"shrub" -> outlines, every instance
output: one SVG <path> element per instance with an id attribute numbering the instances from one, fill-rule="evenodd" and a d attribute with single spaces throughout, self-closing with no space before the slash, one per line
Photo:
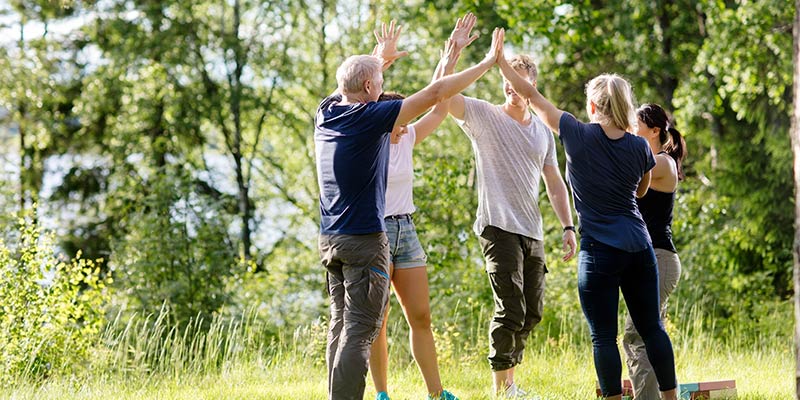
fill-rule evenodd
<path id="1" fill-rule="evenodd" d="M 0 297 L 3 301 L 0 309 L 0 384 L 23 375 L 42 377 L 58 372 L 67 372 L 81 365 L 89 355 L 90 347 L 96 343 L 103 321 L 103 307 L 108 299 L 106 285 L 111 282 L 110 276 L 101 276 L 99 265 L 102 261 L 81 259 L 79 252 L 72 261 L 56 254 L 52 235 L 43 233 L 30 217 L 18 221 L 18 239 L 14 246 L 8 246 L 0 239 Z"/>

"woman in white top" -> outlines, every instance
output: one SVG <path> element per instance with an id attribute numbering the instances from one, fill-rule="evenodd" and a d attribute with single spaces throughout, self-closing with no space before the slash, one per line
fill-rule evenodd
<path id="1" fill-rule="evenodd" d="M 413 203 L 413 167 L 412 158 L 413 148 L 431 134 L 447 116 L 448 105 L 446 101 L 437 106 L 417 122 L 394 130 L 390 139 L 390 158 L 387 181 L 385 219 L 386 233 L 389 240 L 391 263 L 390 272 L 392 285 L 410 328 L 410 341 L 413 355 L 423 376 L 429 394 L 428 399 L 458 399 L 454 395 L 443 389 L 438 369 L 437 357 L 431 323 L 428 280 L 426 266 L 426 255 L 418 239 L 412 217 L 416 209 Z M 388 400 L 388 349 L 386 332 L 387 308 L 382 328 L 372 345 L 369 363 L 372 377 L 377 393 L 376 400 Z M 475 22 L 475 15 L 469 14 L 457 22 L 454 34 L 461 33 L 458 37 L 467 37 L 467 41 L 448 40 L 434 76 L 434 80 L 453 72 L 461 50 L 478 36 L 468 36 Z M 404 99 L 402 95 L 384 92 L 378 101 Z"/>

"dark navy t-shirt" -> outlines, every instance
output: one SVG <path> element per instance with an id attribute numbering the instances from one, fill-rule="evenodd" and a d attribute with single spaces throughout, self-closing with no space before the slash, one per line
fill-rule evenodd
<path id="1" fill-rule="evenodd" d="M 566 112 L 561 116 L 559 128 L 560 139 L 564 146 L 567 160 L 567 178 L 572 190 L 576 209 L 579 219 L 581 234 L 589 236 L 605 244 L 630 252 L 637 252 L 647 248 L 651 241 L 645 224 L 636 204 L 636 189 L 643 175 L 655 166 L 655 160 L 645 139 L 626 132 L 620 139 L 610 139 L 604 132 L 599 124 L 586 124 L 579 121 L 572 115 Z"/>
<path id="2" fill-rule="evenodd" d="M 318 180 L 320 191 L 321 234 L 364 234 L 385 231 L 384 221 L 385 197 L 389 152 L 389 136 L 402 104 L 401 100 L 340 105 L 341 95 L 333 95 L 323 100 L 317 111 L 315 119 L 315 143 Z"/>

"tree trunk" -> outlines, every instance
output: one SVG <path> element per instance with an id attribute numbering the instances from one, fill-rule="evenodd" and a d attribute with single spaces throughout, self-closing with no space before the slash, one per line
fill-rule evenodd
<path id="1" fill-rule="evenodd" d="M 793 111 L 791 129 L 791 135 L 794 157 L 795 199 L 795 235 L 793 249 L 794 269 L 795 332 L 794 349 L 796 360 L 796 398 L 800 400 L 800 64 L 797 64 L 800 60 L 800 0 L 795 0 L 795 17 L 793 31 L 794 46 L 793 57 L 794 75 L 793 84 L 794 92 Z"/>
<path id="2" fill-rule="evenodd" d="M 27 148 L 25 138 L 26 133 L 21 117 L 19 123 L 19 145 L 20 143 L 19 152 L 19 189 L 20 211 L 20 216 L 26 210 L 26 199 L 27 198 L 26 191 L 26 166 Z M 23 114 L 22 108 L 22 104 L 20 107 L 20 114 Z"/>
<path id="3" fill-rule="evenodd" d="M 662 59 L 667 60 L 672 60 L 672 35 L 674 34 L 671 28 L 672 18 L 670 11 L 673 4 L 673 0 L 666 0 L 657 5 L 657 13 L 656 17 L 662 31 L 663 39 L 661 46 Z M 661 78 L 659 85 L 661 92 L 665 97 L 664 104 L 668 110 L 674 110 L 673 103 L 674 93 L 678 85 L 678 80 L 673 73 L 674 69 L 668 69 Z"/>
<path id="4" fill-rule="evenodd" d="M 229 79 L 231 90 L 231 111 L 234 122 L 232 153 L 235 165 L 235 171 L 239 197 L 239 210 L 242 224 L 240 234 L 243 258 L 248 261 L 252 259 L 251 249 L 252 245 L 252 235 L 250 223 L 252 216 L 252 205 L 249 193 L 250 177 L 245 177 L 244 172 L 242 146 L 243 134 L 241 108 L 242 85 L 241 78 L 246 61 L 242 46 L 242 40 L 239 35 L 240 25 L 240 2 L 236 0 L 234 4 L 234 18 L 232 30 L 234 37 L 234 48 L 235 68 Z"/>

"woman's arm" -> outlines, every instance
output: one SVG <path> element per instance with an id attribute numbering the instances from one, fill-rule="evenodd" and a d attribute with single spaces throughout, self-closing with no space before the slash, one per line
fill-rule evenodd
<path id="1" fill-rule="evenodd" d="M 651 171 L 647 171 L 643 176 L 638 185 L 636 192 L 636 198 L 640 198 L 644 196 L 649 188 L 651 179 Z"/>
<path id="2" fill-rule="evenodd" d="M 415 145 L 420 143 L 427 137 L 435 131 L 448 115 L 449 104 L 450 100 L 448 99 L 439 103 L 421 119 L 413 124 L 416 134 Z M 462 49 L 457 44 L 455 40 L 449 39 L 446 42 L 445 47 L 440 60 L 437 66 L 433 81 L 434 82 L 442 77 L 453 73 Z"/>
<path id="3" fill-rule="evenodd" d="M 559 133 L 559 122 L 561 117 L 564 112 L 556 107 L 542 95 L 538 91 L 535 86 L 530 83 L 521 76 L 513 69 L 504 56 L 498 58 L 498 63 L 502 74 L 511 84 L 515 92 L 527 100 L 529 104 L 543 121 L 547 127 L 557 134 Z"/>

